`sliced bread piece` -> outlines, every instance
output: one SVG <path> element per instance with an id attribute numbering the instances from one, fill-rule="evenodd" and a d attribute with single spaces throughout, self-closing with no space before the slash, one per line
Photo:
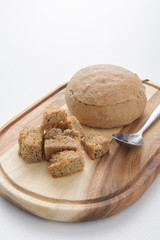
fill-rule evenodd
<path id="1" fill-rule="evenodd" d="M 51 159 L 50 160 L 52 163 L 48 168 L 53 177 L 60 177 L 70 175 L 72 174 L 83 170 L 85 164 L 84 159 L 84 154 L 83 150 L 78 149 L 75 151 L 71 151 L 73 150 L 60 152 L 59 153 L 53 154 Z"/>
<path id="2" fill-rule="evenodd" d="M 50 103 L 50 104 L 45 107 L 43 115 L 43 121 L 41 125 L 43 129 L 44 128 L 47 131 L 52 128 L 57 127 L 58 123 L 62 121 L 67 121 L 67 114 L 65 110 L 66 109 L 61 108 L 60 106 L 53 102 Z"/>
<path id="3" fill-rule="evenodd" d="M 66 150 L 77 150 L 78 146 L 78 141 L 77 141 L 72 138 L 68 136 L 58 135 L 57 138 L 53 139 L 49 139 L 45 140 L 44 146 L 45 156 L 46 160 L 49 160 L 51 158 L 52 154 L 58 152 Z"/>
<path id="4" fill-rule="evenodd" d="M 43 129 L 42 131 L 41 127 L 36 127 L 28 128 L 30 127 L 25 127 L 20 131 L 18 140 L 19 146 L 19 153 L 25 161 L 27 163 L 33 163 L 42 161 L 43 149 L 42 151 L 43 145 Z"/>
<path id="5" fill-rule="evenodd" d="M 109 140 L 103 136 L 98 132 L 93 130 L 86 134 L 84 136 L 82 139 L 82 143 L 86 151 L 92 160 L 96 159 L 103 156 L 103 155 L 109 151 Z"/>

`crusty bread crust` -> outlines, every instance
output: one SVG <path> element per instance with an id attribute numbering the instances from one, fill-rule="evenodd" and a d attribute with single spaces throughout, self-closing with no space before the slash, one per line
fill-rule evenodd
<path id="1" fill-rule="evenodd" d="M 109 128 L 118 127 L 129 124 L 139 117 L 143 113 L 146 103 L 146 97 L 145 93 L 144 88 L 141 81 L 137 75 L 124 68 L 113 65 L 103 64 L 105 65 L 96 65 L 92 66 L 82 69 L 77 73 L 73 76 L 69 83 L 68 83 L 65 96 L 67 105 L 70 111 L 80 122 L 82 124 L 93 127 L 105 128 Z"/>

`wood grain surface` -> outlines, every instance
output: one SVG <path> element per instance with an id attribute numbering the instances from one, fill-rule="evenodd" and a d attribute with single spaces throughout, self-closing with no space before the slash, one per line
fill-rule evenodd
<path id="1" fill-rule="evenodd" d="M 160 94 L 159 87 L 145 80 L 148 103 L 142 116 L 131 124 L 123 128 L 108 129 L 96 129 L 102 134 L 110 139 L 110 152 L 100 159 L 93 161 L 85 153 L 85 168 L 83 172 L 74 174 L 74 175 L 57 179 L 52 178 L 47 169 L 49 163 L 45 161 L 41 163 L 31 164 L 26 164 L 23 160 L 17 153 L 18 149 L 17 140 L 20 129 L 24 126 L 36 126 L 41 123 L 44 106 L 53 100 L 62 107 L 65 103 L 64 95 L 66 84 L 53 91 L 30 107 L 13 119 L 0 129 L 0 194 L 13 203 L 27 211 L 38 216 L 52 220 L 63 221 L 88 221 L 106 218 L 119 212 L 132 205 L 148 188 L 158 175 L 160 170 L 160 118 L 144 133 L 144 145 L 140 147 L 129 147 L 119 143 L 111 138 L 112 133 L 122 132 L 125 133 L 134 133 L 140 129 L 160 102 Z M 85 132 L 91 129 L 83 126 Z"/>

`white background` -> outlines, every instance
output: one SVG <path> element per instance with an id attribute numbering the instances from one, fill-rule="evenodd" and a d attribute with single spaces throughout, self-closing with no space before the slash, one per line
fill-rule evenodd
<path id="1" fill-rule="evenodd" d="M 50 1 L 46 0 L 33 1 L 18 1 L 0 0 L 0 113 L 0 127 L 17 114 L 37 100 L 61 84 L 68 81 L 75 72 L 81 68 L 90 65 L 100 63 L 107 63 L 119 65 L 129 69 L 138 74 L 142 79 L 148 78 L 153 82 L 160 84 L 160 2 L 155 0 L 137 0 L 139 1 L 115 0 L 106 1 L 100 0 L 81 0 L 77 1 L 65 0 Z M 104 220 L 86 223 L 60 223 L 39 218 L 23 211 L 11 204 L 2 197 L 0 197 L 0 240 L 18 239 L 32 239 L 36 240 L 47 239 L 78 239 L 113 239 L 156 240 L 160 239 L 160 177 L 158 177 L 147 192 L 133 206 L 119 214 Z"/>

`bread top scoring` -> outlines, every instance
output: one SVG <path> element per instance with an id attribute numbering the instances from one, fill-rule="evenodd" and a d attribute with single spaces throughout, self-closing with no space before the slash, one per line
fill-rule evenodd
<path id="1" fill-rule="evenodd" d="M 99 64 L 84 68 L 77 72 L 72 78 L 69 82 L 67 86 L 67 93 L 76 100 L 84 104 L 91 105 L 100 106 L 113 105 L 119 103 L 121 103 L 132 100 L 134 98 L 139 96 L 144 90 L 142 83 L 137 74 L 133 73 L 125 68 L 113 65 L 103 64 Z"/>

